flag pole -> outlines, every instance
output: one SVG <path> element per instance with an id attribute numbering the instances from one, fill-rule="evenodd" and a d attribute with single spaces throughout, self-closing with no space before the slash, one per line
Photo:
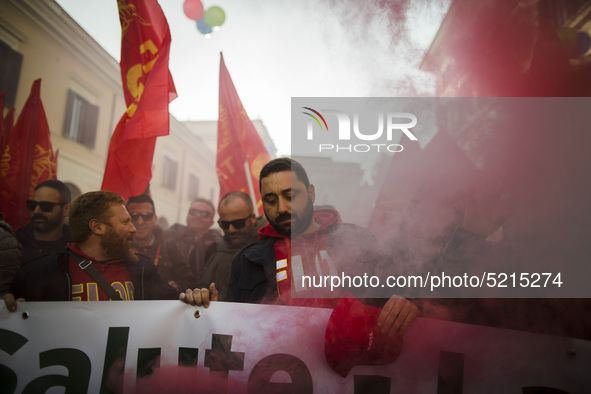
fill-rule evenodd
<path id="1" fill-rule="evenodd" d="M 249 195 L 253 204 L 254 209 L 258 215 L 255 216 L 259 216 L 259 213 L 256 200 L 256 196 L 254 190 L 252 182 L 252 178 L 250 175 L 250 171 L 248 163 L 248 161 L 244 161 L 244 169 L 248 187 L 249 191 Z"/>

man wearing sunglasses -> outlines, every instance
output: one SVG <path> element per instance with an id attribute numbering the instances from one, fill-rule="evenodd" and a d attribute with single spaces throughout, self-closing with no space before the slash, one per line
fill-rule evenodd
<path id="1" fill-rule="evenodd" d="M 126 206 L 132 221 L 137 230 L 134 238 L 132 244 L 137 253 L 149 257 L 157 268 L 159 275 L 172 286 L 178 290 L 182 290 L 195 287 L 197 281 L 190 269 L 185 258 L 180 253 L 173 253 L 177 256 L 175 260 L 170 258 L 169 248 L 176 248 L 176 242 L 165 242 L 164 232 L 158 224 L 158 218 L 155 211 L 155 206 L 151 197 L 147 195 L 141 195 L 128 198 Z"/>
<path id="2" fill-rule="evenodd" d="M 223 196 L 219 203 L 218 210 L 219 217 L 218 224 L 224 233 L 223 240 L 218 241 L 209 248 L 203 272 L 199 281 L 199 287 L 209 287 L 210 283 L 215 283 L 222 300 L 226 298 L 227 286 L 230 276 L 232 261 L 236 254 L 246 246 L 259 241 L 259 237 L 257 233 L 256 220 L 252 201 L 249 195 L 240 191 L 234 191 Z"/>
<path id="3" fill-rule="evenodd" d="M 206 252 L 209 247 L 216 242 L 222 239 L 221 232 L 211 229 L 214 223 L 215 208 L 212 202 L 203 198 L 197 198 L 191 203 L 187 217 L 187 225 L 185 226 L 178 223 L 174 224 L 166 233 L 167 244 L 170 242 L 176 243 L 175 247 L 169 246 L 170 256 L 174 261 L 184 259 L 187 261 L 192 272 L 197 278 L 202 274 L 205 261 Z"/>
<path id="4" fill-rule="evenodd" d="M 23 264 L 44 255 L 53 253 L 64 252 L 66 244 L 72 241 L 69 228 L 66 222 L 70 209 L 71 198 L 69 188 L 59 180 L 47 180 L 37 185 L 30 200 L 26 200 L 26 207 L 31 213 L 31 220 L 30 224 L 17 230 L 16 236 L 23 247 Z"/>
<path id="5" fill-rule="evenodd" d="M 333 209 L 314 209 L 315 190 L 301 164 L 289 158 L 278 158 L 267 163 L 260 172 L 259 184 L 264 211 L 270 224 L 259 230 L 261 241 L 242 250 L 233 260 L 226 301 L 316 307 L 334 307 L 338 298 L 327 298 L 330 288 L 321 289 L 304 286 L 302 275 L 337 275 L 342 272 L 352 276 L 364 273 L 372 274 L 379 264 L 387 263 L 380 254 L 379 244 L 371 232 L 359 226 L 342 223 L 338 212 Z M 383 303 L 377 324 L 382 334 L 395 337 L 404 331 L 419 313 L 418 308 L 411 302 L 394 294 Z M 219 300 L 219 293 L 214 283 L 207 288 L 189 290 L 179 296 L 181 301 L 192 304 L 209 306 L 209 300 Z"/>
<path id="6" fill-rule="evenodd" d="M 178 292 L 160 278 L 154 266 L 147 257 L 136 255 L 131 246 L 136 230 L 125 207 L 125 202 L 122 197 L 115 193 L 107 191 L 95 191 L 83 194 L 72 203 L 70 222 L 73 243 L 68 244 L 67 252 L 48 255 L 21 266 L 12 283 L 10 293 L 2 297 L 10 311 L 16 310 L 15 299 L 23 299 L 27 301 L 92 301 L 123 300 L 156 300 L 177 298 Z"/>

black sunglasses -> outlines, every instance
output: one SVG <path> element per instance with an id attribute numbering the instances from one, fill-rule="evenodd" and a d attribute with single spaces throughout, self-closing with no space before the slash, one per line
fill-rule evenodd
<path id="1" fill-rule="evenodd" d="M 51 212 L 54 208 L 55 205 L 59 205 L 62 206 L 68 204 L 66 203 L 58 203 L 46 201 L 42 201 L 26 200 L 26 208 L 31 211 L 33 211 L 39 206 L 42 212 Z"/>
<path id="2" fill-rule="evenodd" d="M 228 230 L 231 224 L 235 229 L 241 229 L 246 225 L 246 221 L 252 217 L 253 216 L 252 214 L 244 218 L 231 221 L 225 221 L 221 219 L 218 220 L 218 225 L 224 230 Z"/>
<path id="3" fill-rule="evenodd" d="M 199 217 L 207 218 L 213 215 L 212 214 L 211 212 L 205 211 L 193 208 L 189 209 L 189 214 L 192 215 L 201 216 Z"/>
<path id="4" fill-rule="evenodd" d="M 132 213 L 130 214 L 132 222 L 136 222 L 139 218 L 140 217 L 142 218 L 144 222 L 152 220 L 154 216 L 154 213 L 150 212 L 144 212 L 142 213 Z"/>

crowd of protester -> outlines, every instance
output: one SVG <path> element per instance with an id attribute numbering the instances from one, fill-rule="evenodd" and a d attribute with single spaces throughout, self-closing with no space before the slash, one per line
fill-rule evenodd
<path id="1" fill-rule="evenodd" d="M 167 230 L 160 228 L 155 203 L 148 194 L 131 197 L 126 201 L 116 193 L 105 191 L 87 192 L 71 202 L 68 186 L 57 180 L 49 180 L 38 185 L 26 206 L 31 212 L 31 223 L 16 231 L 16 237 L 12 237 L 12 229 L 3 221 L 1 244 L 6 258 L 2 259 L 1 294 L 9 310 L 16 310 L 17 301 L 66 301 L 179 299 L 185 303 L 208 306 L 211 301 L 225 301 L 327 307 L 334 307 L 337 299 L 310 292 L 302 301 L 301 280 L 292 264 L 321 276 L 323 268 L 317 262 L 321 252 L 327 249 L 334 257 L 327 265 L 336 272 L 357 272 L 364 269 L 376 269 L 380 263 L 379 253 L 367 254 L 368 247 L 378 251 L 377 242 L 368 230 L 354 225 L 343 224 L 336 209 L 314 209 L 315 192 L 303 167 L 297 162 L 288 158 L 271 160 L 261 171 L 259 185 L 265 217 L 257 217 L 251 196 L 241 191 L 233 191 L 221 197 L 217 208 L 219 229 L 214 226 L 215 206 L 211 201 L 199 197 L 190 204 L 185 225 L 177 223 Z M 382 301 L 379 325 L 384 332 L 402 333 L 418 314 L 418 307 L 406 299 L 393 295 L 390 299 Z M 300 294 L 292 298 L 292 289 Z"/>

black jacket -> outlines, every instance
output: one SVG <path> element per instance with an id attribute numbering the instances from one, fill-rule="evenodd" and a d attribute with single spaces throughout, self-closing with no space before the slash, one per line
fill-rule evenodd
<path id="1" fill-rule="evenodd" d="M 12 229 L 9 224 L 2 220 L 0 215 L 0 295 L 4 295 L 9 291 L 10 285 L 16 272 L 17 272 L 21 263 L 22 254 L 21 245 L 13 235 Z"/>
<path id="2" fill-rule="evenodd" d="M 23 298 L 27 301 L 71 301 L 71 276 L 69 270 L 69 253 L 59 253 L 34 260 L 22 266 L 17 273 L 12 283 L 11 292 L 17 298 Z M 138 262 L 127 264 L 134 287 L 134 300 L 155 300 L 178 299 L 178 294 L 176 290 L 164 282 L 158 275 L 155 267 L 146 256 L 138 256 Z"/>
<path id="3" fill-rule="evenodd" d="M 72 241 L 69 226 L 63 223 L 62 228 L 63 234 L 61 238 L 55 241 L 40 241 L 36 240 L 34 234 L 32 226 L 28 225 L 17 230 L 15 235 L 22 246 L 22 262 L 24 263 L 40 257 L 46 255 L 64 252 L 66 251 L 66 245 Z"/>
<path id="4" fill-rule="evenodd" d="M 264 301 L 266 299 L 271 299 L 277 297 L 276 282 L 276 262 L 274 247 L 275 238 L 267 238 L 255 244 L 248 247 L 235 257 L 232 263 L 231 275 L 228 286 L 227 301 L 237 302 L 256 303 Z"/>
<path id="5" fill-rule="evenodd" d="M 276 267 L 276 259 L 274 247 L 275 238 L 270 237 L 263 239 L 259 242 L 244 249 L 234 258 L 228 288 L 227 301 L 253 303 L 271 303 L 277 296 Z M 338 265 L 352 274 L 373 273 L 382 259 L 377 241 L 370 231 L 359 226 L 341 223 L 339 219 L 324 230 L 329 237 L 328 244 L 328 253 L 341 263 Z M 356 292 L 356 296 L 365 296 L 360 292 Z M 264 227 L 259 233 L 264 232 Z"/>

